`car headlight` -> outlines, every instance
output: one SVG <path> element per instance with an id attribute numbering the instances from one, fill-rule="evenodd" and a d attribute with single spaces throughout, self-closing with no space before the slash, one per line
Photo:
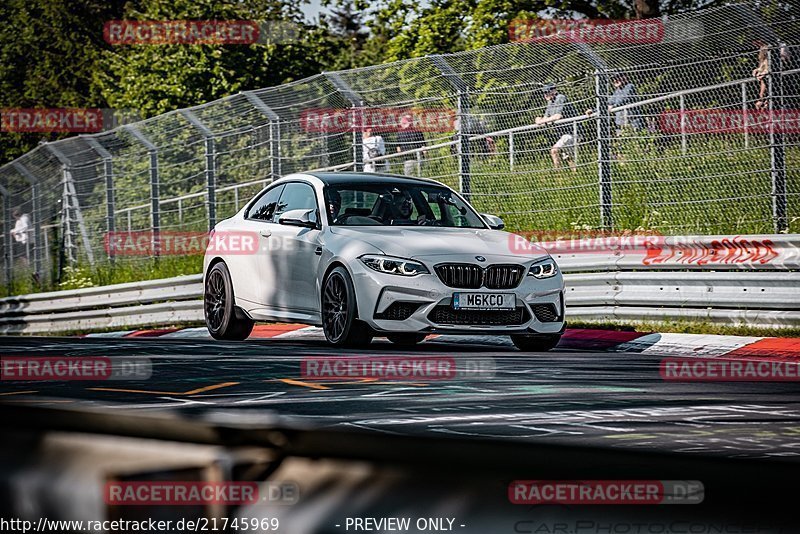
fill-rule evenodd
<path id="1" fill-rule="evenodd" d="M 420 274 L 429 274 L 428 270 L 422 263 L 407 259 L 395 257 L 378 255 L 366 255 L 359 258 L 368 267 L 378 272 L 406 276 L 414 276 Z"/>
<path id="2" fill-rule="evenodd" d="M 528 271 L 528 275 L 533 276 L 538 279 L 543 279 L 555 276 L 558 272 L 558 268 L 554 260 L 549 258 L 533 264 Z"/>

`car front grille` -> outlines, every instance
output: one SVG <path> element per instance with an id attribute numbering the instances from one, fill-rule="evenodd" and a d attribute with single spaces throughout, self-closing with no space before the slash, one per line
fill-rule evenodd
<path id="1" fill-rule="evenodd" d="M 477 289 L 483 287 L 491 289 L 512 289 L 519 285 L 525 274 L 524 266 L 513 264 L 505 264 L 491 265 L 486 268 L 474 264 L 460 263 L 437 264 L 434 268 L 439 279 L 448 287 L 464 289 Z"/>
<path id="2" fill-rule="evenodd" d="M 455 309 L 451 306 L 447 305 L 440 305 L 435 307 L 428 315 L 429 320 L 437 324 L 458 325 L 474 325 L 478 326 L 491 325 L 499 326 L 512 325 L 520 325 L 525 323 L 531 318 L 526 308 L 520 307 L 510 310 L 487 310 Z"/>
<path id="3" fill-rule="evenodd" d="M 536 304 L 531 306 L 534 314 L 540 322 L 556 322 L 560 320 L 560 315 L 557 310 L 555 304 L 549 303 L 544 304 Z"/>
<path id="4" fill-rule="evenodd" d="M 422 304 L 421 303 L 401 302 L 395 302 L 390 305 L 382 312 L 373 314 L 375 319 L 401 321 L 408 319 L 413 313 L 417 311 Z"/>

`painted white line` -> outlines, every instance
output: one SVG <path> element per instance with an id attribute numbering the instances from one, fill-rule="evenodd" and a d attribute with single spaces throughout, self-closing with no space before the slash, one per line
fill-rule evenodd
<path id="1" fill-rule="evenodd" d="M 634 340 L 628 341 L 610 349 L 615 352 L 637 352 L 645 354 L 673 354 L 681 356 L 693 356 L 710 358 L 723 356 L 734 350 L 764 338 L 757 337 L 696 334 L 668 333 L 654 333 L 642 336 Z"/>

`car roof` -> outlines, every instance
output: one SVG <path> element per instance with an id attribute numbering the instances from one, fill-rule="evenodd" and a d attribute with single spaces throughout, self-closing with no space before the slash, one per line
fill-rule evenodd
<path id="1" fill-rule="evenodd" d="M 430 179 L 385 173 L 345 172 L 306 172 L 305 175 L 316 177 L 326 185 L 333 185 L 345 183 L 412 183 L 430 185 L 444 185 L 439 182 Z"/>

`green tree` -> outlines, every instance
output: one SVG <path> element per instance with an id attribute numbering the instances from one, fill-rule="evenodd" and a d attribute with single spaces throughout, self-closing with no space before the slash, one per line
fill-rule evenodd
<path id="1" fill-rule="evenodd" d="M 107 47 L 103 40 L 102 28 L 105 21 L 121 17 L 124 0 L 4 0 L 0 5 L 0 75 L 0 108 L 65 107 L 105 107 L 105 100 L 91 90 L 92 81 L 102 50 Z M 21 155 L 36 146 L 40 140 L 52 140 L 67 134 L 16 133 L 2 132 L 0 136 L 0 161 L 5 162 Z"/>
<path id="2" fill-rule="evenodd" d="M 145 116 L 151 116 L 178 108 L 200 104 L 241 91 L 273 86 L 315 74 L 331 64 L 336 51 L 335 44 L 318 28 L 304 27 L 296 39 L 286 42 L 245 45 L 188 45 L 182 44 L 117 46 L 104 53 L 94 80 L 94 86 L 111 107 L 137 110 Z M 301 24 L 302 18 L 297 3 L 289 0 L 221 2 L 217 0 L 142 0 L 138 5 L 128 4 L 123 18 L 144 20 L 191 19 L 279 21 Z"/>

